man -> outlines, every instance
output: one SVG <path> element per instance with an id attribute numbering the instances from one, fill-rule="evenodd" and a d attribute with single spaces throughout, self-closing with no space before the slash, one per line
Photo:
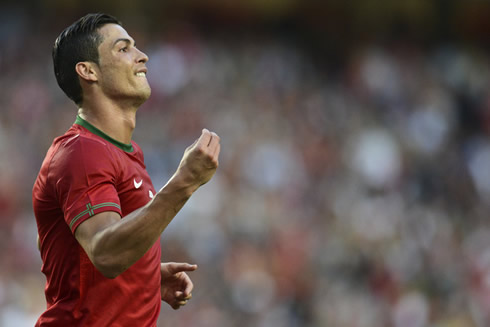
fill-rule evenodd
<path id="1" fill-rule="evenodd" d="M 78 106 L 78 115 L 74 124 L 64 135 L 55 139 L 47 154 L 33 188 L 33 204 L 38 230 L 38 243 L 43 263 L 42 270 L 47 279 L 45 291 L 47 307 L 35 326 L 155 326 L 163 299 L 176 310 L 190 299 L 193 285 L 185 271 L 194 271 L 198 266 L 184 263 L 161 263 L 160 235 L 192 194 L 213 176 L 217 168 L 220 149 L 219 136 L 205 129 L 197 140 L 187 148 L 175 173 L 164 187 L 156 192 L 146 170 L 141 149 L 132 139 L 137 108 L 150 96 L 151 91 L 146 78 L 148 57 L 136 47 L 133 40 L 114 17 L 103 14 L 88 14 L 63 31 L 57 39 L 53 49 L 54 70 L 59 86 Z"/>

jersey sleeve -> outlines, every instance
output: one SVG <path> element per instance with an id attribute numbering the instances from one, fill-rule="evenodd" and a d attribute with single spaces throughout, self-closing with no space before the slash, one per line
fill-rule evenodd
<path id="1" fill-rule="evenodd" d="M 54 183 L 55 191 L 66 222 L 73 233 L 80 224 L 96 214 L 106 211 L 113 211 L 122 216 L 119 197 L 116 190 L 117 176 L 117 161 L 104 143 L 78 135 L 62 146 L 53 160 L 49 174 Z"/>

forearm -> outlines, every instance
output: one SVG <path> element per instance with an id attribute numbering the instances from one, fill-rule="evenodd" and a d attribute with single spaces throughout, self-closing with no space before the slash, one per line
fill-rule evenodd
<path id="1" fill-rule="evenodd" d="M 209 181 L 214 174 L 218 166 L 218 158 L 220 150 L 219 138 L 216 134 L 203 129 L 202 134 L 196 142 L 187 148 L 176 172 L 166 185 L 162 188 L 148 204 L 121 219 L 114 213 L 108 213 L 97 220 L 95 216 L 80 225 L 75 233 L 76 238 L 85 250 L 94 264 L 106 277 L 113 278 L 117 276 L 128 268 L 146 253 L 197 188 Z"/>
<path id="2" fill-rule="evenodd" d="M 155 196 L 148 204 L 138 209 L 116 222 L 97 232 L 92 240 L 91 253 L 94 263 L 103 274 L 109 277 L 115 277 L 127 269 L 147 252 L 197 188 L 197 186 L 184 181 L 177 173 L 170 180 Z"/>

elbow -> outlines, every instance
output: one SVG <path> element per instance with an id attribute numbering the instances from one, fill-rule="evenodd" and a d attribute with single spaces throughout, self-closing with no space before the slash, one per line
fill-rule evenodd
<path id="1" fill-rule="evenodd" d="M 110 267 L 106 267 L 98 265 L 94 265 L 99 272 L 105 277 L 109 279 L 114 279 L 119 276 L 122 272 L 119 270 L 115 268 Z"/>
<path id="2" fill-rule="evenodd" d="M 113 256 L 109 254 L 94 254 L 91 259 L 92 262 L 96 269 L 105 277 L 109 279 L 113 279 L 117 277 L 125 271 L 128 267 L 118 260 Z"/>

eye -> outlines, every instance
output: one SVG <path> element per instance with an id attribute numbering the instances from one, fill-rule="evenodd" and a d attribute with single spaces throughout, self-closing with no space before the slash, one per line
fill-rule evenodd
<path id="1" fill-rule="evenodd" d="M 128 47 L 124 47 L 119 50 L 121 52 L 127 52 L 128 51 Z"/>

